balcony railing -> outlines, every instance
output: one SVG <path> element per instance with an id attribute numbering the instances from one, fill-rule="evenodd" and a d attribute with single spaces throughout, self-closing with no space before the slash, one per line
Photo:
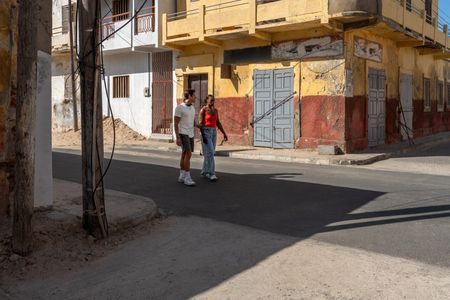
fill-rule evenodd
<path id="1" fill-rule="evenodd" d="M 104 39 L 111 39 L 115 38 L 116 23 L 119 22 L 126 21 L 129 17 L 130 16 L 130 12 L 125 12 L 123 13 L 104 17 L 101 21 L 100 29 L 101 31 L 101 38 Z"/>
<path id="2" fill-rule="evenodd" d="M 206 37 L 225 35 L 229 33 L 240 33 L 244 31 L 254 32 L 255 27 L 275 27 L 282 22 L 286 25 L 295 23 L 299 24 L 303 22 L 320 21 L 322 17 L 327 10 L 324 5 L 326 1 L 322 0 L 231 0 L 218 3 L 213 3 L 209 5 L 202 5 L 186 11 L 163 15 L 163 36 L 169 44 L 171 40 L 194 39 L 202 40 Z"/>
<path id="3" fill-rule="evenodd" d="M 433 6 L 431 12 L 426 10 L 425 1 L 414 2 L 411 5 L 404 0 L 383 0 L 382 13 L 383 17 L 393 20 L 402 26 L 405 30 L 415 32 L 420 36 L 424 43 L 427 41 L 436 43 L 442 45 L 446 49 L 450 48 L 448 25 L 441 19 L 440 19 L 436 8 Z"/>
<path id="4" fill-rule="evenodd" d="M 140 14 L 136 16 L 135 25 L 135 35 L 142 33 L 153 32 L 155 31 L 155 10 L 154 6 L 148 6 L 150 7 L 145 7 L 141 10 Z"/>
<path id="5" fill-rule="evenodd" d="M 207 38 L 216 38 L 220 40 L 219 36 L 228 35 L 242 36 L 243 33 L 252 34 L 257 30 L 261 32 L 281 32 L 285 30 L 306 29 L 308 25 L 315 26 L 325 25 L 334 19 L 339 22 L 339 18 L 347 19 L 351 17 L 351 13 L 356 7 L 358 13 L 355 17 L 360 20 L 361 16 L 373 17 L 377 15 L 395 22 L 403 27 L 406 31 L 414 32 L 425 42 L 433 42 L 449 48 L 450 44 L 448 40 L 448 28 L 443 19 L 439 19 L 436 11 L 427 11 L 425 7 L 425 1 L 412 1 L 411 5 L 405 0 L 381 0 L 381 6 L 374 5 L 370 0 L 361 0 L 361 2 L 350 2 L 349 7 L 338 7 L 329 0 L 230 0 L 219 3 L 215 1 L 209 5 L 199 5 L 195 6 L 195 2 L 191 3 L 191 9 L 186 11 L 163 15 L 163 44 L 184 45 L 203 41 Z M 333 11 L 329 11 L 331 4 Z"/>
<path id="6" fill-rule="evenodd" d="M 141 9 L 138 15 L 136 10 L 135 12 L 136 16 L 134 22 L 134 35 L 137 35 L 141 33 L 155 32 L 155 6 L 149 6 Z M 115 38 L 115 30 L 120 28 L 130 17 L 130 12 L 124 12 L 124 13 L 108 16 L 102 19 L 100 24 L 101 29 L 102 39 L 106 38 L 111 39 Z M 116 23 L 120 22 L 120 24 Z"/>

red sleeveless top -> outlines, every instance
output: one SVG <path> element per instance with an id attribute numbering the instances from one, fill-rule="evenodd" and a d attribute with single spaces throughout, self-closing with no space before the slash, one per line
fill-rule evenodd
<path id="1" fill-rule="evenodd" d="M 207 109 L 205 109 L 204 124 L 205 127 L 212 128 L 216 128 L 217 126 L 217 113 L 214 113 L 213 115 L 209 113 Z"/>

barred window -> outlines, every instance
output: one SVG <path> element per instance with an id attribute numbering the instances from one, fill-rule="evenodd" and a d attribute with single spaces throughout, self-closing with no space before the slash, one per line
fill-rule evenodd
<path id="1" fill-rule="evenodd" d="M 433 5 L 432 0 L 425 0 L 425 12 L 426 22 L 430 24 L 434 23 L 433 22 Z"/>
<path id="2" fill-rule="evenodd" d="M 128 75 L 126 76 L 117 76 L 113 77 L 113 98 L 129 98 L 129 77 Z"/>
<path id="3" fill-rule="evenodd" d="M 437 110 L 439 111 L 443 111 L 444 107 L 444 84 L 442 81 L 438 81 L 437 86 L 436 97 L 437 95 Z"/>
<path id="4" fill-rule="evenodd" d="M 406 0 L 406 9 L 411 12 L 412 10 L 412 0 Z"/>
<path id="5" fill-rule="evenodd" d="M 430 79 L 426 78 L 424 80 L 424 110 L 426 111 L 430 111 L 431 109 L 431 83 Z"/>
<path id="6" fill-rule="evenodd" d="M 113 20 L 114 22 L 128 19 L 129 17 L 129 0 L 114 0 L 113 3 L 113 10 L 112 8 L 113 14 Z"/>

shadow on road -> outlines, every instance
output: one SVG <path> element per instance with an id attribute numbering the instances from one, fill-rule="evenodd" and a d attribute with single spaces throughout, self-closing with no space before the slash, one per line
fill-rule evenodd
<path id="1" fill-rule="evenodd" d="M 213 183 L 197 178 L 197 188 L 188 188 L 176 182 L 178 169 L 170 167 L 124 161 L 115 161 L 106 179 L 107 188 L 152 198 L 158 206 L 179 216 L 193 215 L 249 227 L 292 237 L 292 244 L 316 234 L 333 231 L 404 222 L 408 221 L 450 216 L 450 205 L 420 207 L 383 211 L 359 212 L 354 211 L 385 194 L 381 192 L 294 181 L 302 173 L 264 174 L 248 174 L 242 175 L 226 173 L 219 173 L 220 181 Z M 237 251 L 247 251 L 253 255 L 238 264 L 230 264 L 220 256 L 214 258 L 218 261 L 214 267 L 214 276 L 200 275 L 201 280 L 189 273 L 176 275 L 185 281 L 181 289 L 183 298 L 191 297 L 209 289 L 250 268 L 282 249 L 291 246 L 283 242 L 267 244 L 255 250 L 260 245 L 244 240 L 235 240 L 236 245 L 242 242 Z M 80 156 L 54 152 L 54 176 L 59 179 L 80 182 Z M 190 257 L 181 256 L 190 263 L 202 265 L 202 257 L 194 254 Z M 209 245 L 192 243 L 193 248 L 213 248 Z M 365 220 L 369 218 L 384 218 L 380 220 Z M 136 258 L 137 268 L 141 260 Z M 423 213 L 428 214 L 416 216 Z"/>

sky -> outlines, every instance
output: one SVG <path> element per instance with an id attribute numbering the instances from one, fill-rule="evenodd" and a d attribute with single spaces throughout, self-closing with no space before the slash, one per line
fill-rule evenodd
<path id="1" fill-rule="evenodd" d="M 443 18 L 443 19 L 448 21 L 446 22 L 450 24 L 450 0 L 440 0 L 439 3 L 439 7 L 441 18 Z"/>

